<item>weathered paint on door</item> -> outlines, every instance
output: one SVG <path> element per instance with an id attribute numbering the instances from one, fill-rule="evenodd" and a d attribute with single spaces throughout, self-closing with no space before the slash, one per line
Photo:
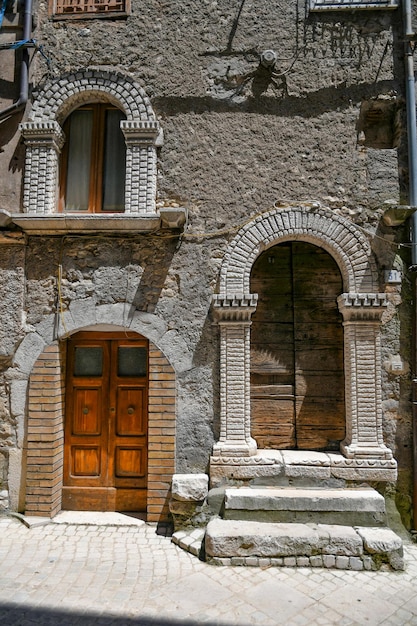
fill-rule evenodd
<path id="1" fill-rule="evenodd" d="M 337 450 L 345 432 L 344 379 L 343 356 L 343 327 L 337 304 L 337 297 L 342 291 L 342 279 L 337 265 L 330 255 L 320 248 L 304 242 L 288 242 L 271 248 L 260 255 L 254 265 L 251 280 L 251 292 L 259 294 L 258 308 L 252 319 L 251 340 L 251 405 L 252 433 L 260 448 L 290 448 L 324 450 Z"/>
<path id="2" fill-rule="evenodd" d="M 146 511 L 147 468 L 148 342 L 132 333 L 85 333 L 79 333 L 68 341 L 64 462 L 63 508 L 73 510 Z"/>

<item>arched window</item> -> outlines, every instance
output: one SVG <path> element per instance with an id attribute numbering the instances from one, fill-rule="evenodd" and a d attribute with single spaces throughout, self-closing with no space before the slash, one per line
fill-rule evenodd
<path id="1" fill-rule="evenodd" d="M 64 131 L 67 139 L 61 155 L 60 182 L 60 211 L 67 212 L 112 213 L 125 211 L 125 195 L 126 145 L 119 123 L 126 117 L 122 111 L 108 104 L 89 104 L 77 109 L 70 114 L 64 125 Z"/>

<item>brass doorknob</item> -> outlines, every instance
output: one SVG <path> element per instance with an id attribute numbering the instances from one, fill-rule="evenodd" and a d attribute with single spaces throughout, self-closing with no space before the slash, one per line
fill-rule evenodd
<path id="1" fill-rule="evenodd" d="M 134 412 L 134 408 L 130 407 L 129 407 L 127 411 L 129 415 L 130 414 L 133 414 Z"/>

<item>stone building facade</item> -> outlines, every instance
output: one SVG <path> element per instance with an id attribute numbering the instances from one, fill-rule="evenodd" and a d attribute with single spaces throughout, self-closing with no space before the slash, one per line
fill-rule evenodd
<path id="1" fill-rule="evenodd" d="M 411 298 L 407 217 L 408 170 L 401 9 L 395 1 L 357 2 L 239 0 L 105 1 L 52 0 L 33 3 L 6 2 L 0 37 L 4 61 L 0 89 L 1 184 L 0 189 L 0 481 L 2 509 L 53 517 L 61 508 L 140 509 L 153 523 L 168 519 L 172 476 L 206 474 L 214 488 L 228 483 L 270 480 L 280 475 L 371 484 L 395 501 L 407 528 L 412 527 Z M 83 166 L 77 165 L 76 136 L 71 134 L 77 111 L 121 111 L 118 123 L 123 145 L 122 207 L 104 208 L 105 184 L 121 162 L 105 165 L 115 143 L 112 134 L 102 150 L 91 140 L 89 156 L 99 186 L 87 192 L 87 206 L 71 208 L 70 192 L 83 186 Z M 284 285 L 275 297 L 291 318 L 270 313 L 281 309 L 263 305 L 272 279 Z M 22 40 L 21 15 L 31 9 L 31 35 L 17 51 L 8 44 Z M 29 56 L 28 100 L 19 103 L 24 54 Z M 115 404 L 127 414 L 109 435 Z M 145 358 L 142 370 L 129 354 Z M 108 117 L 96 134 L 107 132 Z"/>

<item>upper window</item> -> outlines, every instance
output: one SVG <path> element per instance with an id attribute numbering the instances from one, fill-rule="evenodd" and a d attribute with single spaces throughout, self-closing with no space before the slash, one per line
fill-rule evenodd
<path id="1" fill-rule="evenodd" d="M 113 17 L 126 16 L 130 11 L 130 0 L 49 0 L 49 11 L 56 19 L 69 18 L 106 17 Z"/>
<path id="2" fill-rule="evenodd" d="M 109 105 L 99 104 L 92 104 L 77 109 L 68 117 L 64 125 L 64 131 L 67 139 L 62 153 L 60 191 L 60 210 L 67 212 L 111 213 L 124 211 L 124 201 L 126 150 L 124 137 L 120 127 L 121 120 L 126 118 L 123 112 Z"/>
<path id="3" fill-rule="evenodd" d="M 329 11 L 348 9 L 346 10 L 367 9 L 396 9 L 399 4 L 399 0 L 310 0 L 310 10 L 312 11 L 331 10 Z"/>

